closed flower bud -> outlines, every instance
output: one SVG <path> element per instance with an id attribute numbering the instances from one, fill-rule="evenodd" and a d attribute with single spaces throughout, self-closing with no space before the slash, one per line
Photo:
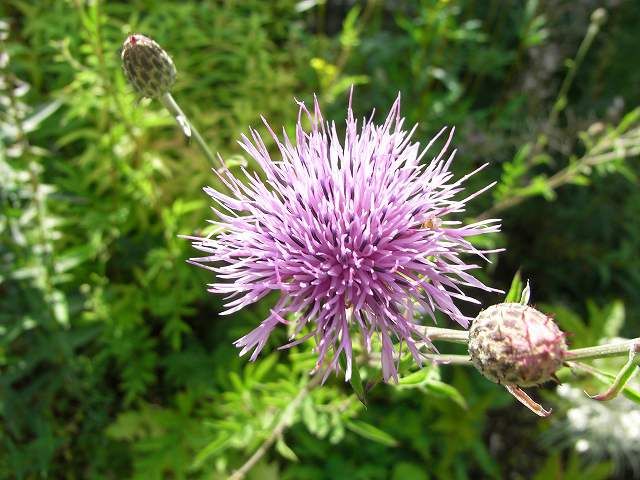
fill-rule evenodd
<path id="1" fill-rule="evenodd" d="M 531 307 L 517 303 L 504 303 L 492 306 L 480 313 L 470 328 L 468 349 L 473 363 L 480 372 L 491 381 L 502 384 L 524 387 L 538 385 L 550 379 L 563 362 L 567 348 L 564 335 L 551 318 Z"/>
<path id="2" fill-rule="evenodd" d="M 137 92 L 144 97 L 154 98 L 159 97 L 169 92 L 175 82 L 176 74 L 175 65 L 170 57 L 156 42 L 141 34 L 132 34 L 124 42 L 121 56 L 123 69 L 128 80 Z"/>
<path id="3" fill-rule="evenodd" d="M 591 17 L 591 21 L 595 24 L 599 26 L 601 26 L 606 22 L 607 16 L 607 11 L 603 8 L 598 8 L 592 13 Z"/>

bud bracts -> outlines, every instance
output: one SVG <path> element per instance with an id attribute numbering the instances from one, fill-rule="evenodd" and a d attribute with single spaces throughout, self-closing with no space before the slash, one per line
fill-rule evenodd
<path id="1" fill-rule="evenodd" d="M 557 369 L 562 365 L 567 348 L 564 335 L 552 319 L 531 307 L 517 303 L 505 303 L 492 306 L 480 313 L 470 328 L 468 349 L 472 360 L 477 369 L 488 379 L 497 383 L 524 387 L 537 385 L 549 380 Z"/>
<path id="2" fill-rule="evenodd" d="M 141 34 L 132 34 L 124 41 L 122 52 L 122 64 L 125 75 L 136 91 L 142 96 L 152 98 L 159 97 L 169 92 L 175 82 L 176 74 L 175 65 L 170 57 L 156 42 Z"/>

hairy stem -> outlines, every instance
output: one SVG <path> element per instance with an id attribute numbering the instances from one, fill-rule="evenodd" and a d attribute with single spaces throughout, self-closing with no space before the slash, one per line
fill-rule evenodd
<path id="1" fill-rule="evenodd" d="M 636 343 L 640 342 L 640 337 L 633 339 L 604 345 L 575 349 L 567 351 L 565 359 L 570 361 L 601 358 L 621 356 L 625 356 Z M 467 330 L 461 330 L 433 327 L 419 326 L 418 329 L 432 341 L 440 341 L 444 342 L 464 344 L 468 343 L 469 333 Z M 464 355 L 429 354 L 427 357 L 432 360 L 447 363 L 463 364 L 468 363 L 468 356 Z"/>
<path id="2" fill-rule="evenodd" d="M 446 354 L 426 354 L 422 357 L 424 358 L 440 364 L 463 365 L 472 365 L 470 357 L 468 355 Z"/>
<path id="3" fill-rule="evenodd" d="M 417 327 L 421 332 L 432 341 L 440 341 L 454 343 L 464 344 L 468 343 L 469 333 L 467 330 L 461 330 L 433 327 Z"/>
<path id="4" fill-rule="evenodd" d="M 640 342 L 640 337 L 627 341 L 603 345 L 570 350 L 566 353 L 565 360 L 570 361 L 601 358 L 621 356 L 625 356 L 629 354 L 630 349 L 638 342 Z"/>
<path id="5" fill-rule="evenodd" d="M 598 346 L 575 349 L 567 351 L 565 358 L 566 361 L 571 361 L 612 357 L 627 356 L 632 348 L 640 342 L 640 337 L 632 340 L 616 343 Z M 446 364 L 465 365 L 471 365 L 471 361 L 469 355 L 431 354 L 426 354 L 424 357 L 435 362 Z M 436 338 L 432 336 L 431 339 L 459 343 L 466 343 L 452 339 L 455 337 L 447 332 L 443 338 Z M 444 331 L 449 329 L 440 329 Z M 451 331 L 456 332 L 456 330 Z"/>
<path id="6" fill-rule="evenodd" d="M 170 93 L 165 93 L 160 99 L 165 107 L 175 119 L 182 130 L 184 135 L 189 139 L 193 138 L 204 154 L 205 156 L 212 164 L 221 163 L 213 154 L 197 129 L 190 121 Z"/>
<path id="7" fill-rule="evenodd" d="M 640 338 L 637 338 L 629 340 L 603 345 L 570 350 L 566 352 L 566 360 L 571 361 L 611 357 L 623 356 L 627 355 L 632 347 L 640 342 Z M 469 332 L 465 330 L 460 330 L 432 327 L 419 327 L 422 332 L 433 341 L 440 341 L 454 343 L 466 344 L 468 341 Z M 452 364 L 471 364 L 468 355 L 428 354 L 424 357 L 433 361 Z"/>

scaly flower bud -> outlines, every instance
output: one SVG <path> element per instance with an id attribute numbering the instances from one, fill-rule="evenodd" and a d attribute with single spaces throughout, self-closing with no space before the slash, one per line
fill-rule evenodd
<path id="1" fill-rule="evenodd" d="M 505 303 L 492 306 L 480 313 L 470 328 L 468 349 L 473 363 L 480 372 L 491 381 L 502 384 L 524 387 L 538 385 L 550 379 L 558 368 L 562 365 L 567 348 L 564 335 L 552 319 L 531 307 L 517 303 Z"/>
<path id="2" fill-rule="evenodd" d="M 175 81 L 176 75 L 175 65 L 170 57 L 156 42 L 141 34 L 132 34 L 124 42 L 121 56 L 123 69 L 127 78 L 137 92 L 144 97 L 157 98 L 169 92 Z"/>

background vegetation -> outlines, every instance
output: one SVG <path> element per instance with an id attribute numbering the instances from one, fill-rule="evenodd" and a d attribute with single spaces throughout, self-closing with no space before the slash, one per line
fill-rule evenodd
<path id="1" fill-rule="evenodd" d="M 254 479 L 303 479 L 628 478 L 639 470 L 640 423 L 627 420 L 638 407 L 624 400 L 598 407 L 605 426 L 590 421 L 593 407 L 571 393 L 603 388 L 597 381 L 567 374 L 562 396 L 552 386 L 540 393 L 555 413 L 550 420 L 539 420 L 500 389 L 467 367 L 406 367 L 400 386 L 376 385 L 367 395 L 367 408 L 340 378 L 312 391 L 306 386 L 313 355 L 308 345 L 282 352 L 270 346 L 254 365 L 239 357 L 231 343 L 263 319 L 272 299 L 229 317 L 219 318 L 220 299 L 205 293 L 208 274 L 186 265 L 191 247 L 177 236 L 199 230 L 211 216 L 202 187 L 216 182 L 200 152 L 186 142 L 158 102 L 138 101 L 126 84 L 119 65 L 119 47 L 129 32 L 148 33 L 171 53 L 179 71 L 174 96 L 232 168 L 248 161 L 234 141 L 264 114 L 273 125 L 291 128 L 297 118 L 294 97 L 308 101 L 316 91 L 330 119 L 343 120 L 348 86 L 356 84 L 355 107 L 360 114 L 385 111 L 400 90 L 408 123 L 420 122 L 415 138 L 424 141 L 443 125 L 457 125 L 458 174 L 489 160 L 492 166 L 472 181 L 477 187 L 499 179 L 499 186 L 473 203 L 468 219 L 489 211 L 504 218 L 504 231 L 490 242 L 507 248 L 482 275 L 490 285 L 506 289 L 517 268 L 533 281 L 534 303 L 555 315 L 575 346 L 591 345 L 612 336 L 637 336 L 640 314 L 640 203 L 638 181 L 640 70 L 637 59 L 640 6 L 636 0 L 323 1 L 305 0 L 167 1 L 4 0 L 0 8 L 0 476 L 4 478 L 224 478 L 244 463 L 277 426 L 284 427 L 248 476 Z M 483 297 L 484 305 L 499 302 L 499 295 Z M 362 368 L 361 375 L 370 379 L 377 370 Z"/>

